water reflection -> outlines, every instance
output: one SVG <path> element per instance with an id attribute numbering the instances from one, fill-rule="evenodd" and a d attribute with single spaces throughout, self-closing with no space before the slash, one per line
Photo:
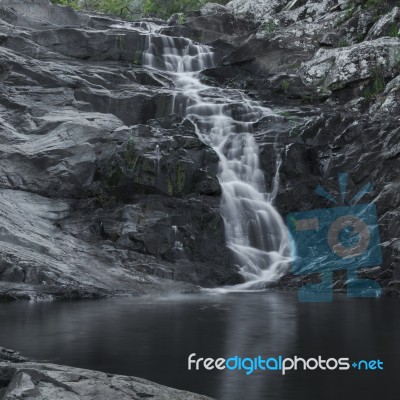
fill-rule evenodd
<path id="1" fill-rule="evenodd" d="M 225 344 L 223 358 L 228 358 L 236 355 L 253 358 L 260 355 L 264 357 L 278 357 L 280 349 L 293 349 L 296 332 L 296 308 L 292 296 L 272 294 L 257 296 L 257 306 L 252 302 L 235 302 L 226 322 L 228 334 Z M 268 399 L 279 395 L 283 380 L 273 383 L 277 374 L 269 375 L 262 371 L 255 372 L 250 376 L 244 376 L 244 371 L 223 371 L 221 375 L 217 398 L 222 399 L 258 399 L 265 392 L 264 387 L 270 387 Z"/>
<path id="2" fill-rule="evenodd" d="M 170 386 L 202 393 L 222 400 L 295 399 L 346 399 L 355 398 L 372 399 L 386 395 L 388 399 L 396 398 L 395 385 L 397 373 L 400 369 L 400 324 L 398 299 L 350 299 L 340 296 L 332 303 L 300 304 L 295 294 L 269 292 L 265 293 L 206 293 L 201 295 L 159 299 L 123 299 L 100 301 L 53 303 L 0 303 L 0 346 L 15 348 L 33 358 L 121 374 L 139 376 Z M 258 371 L 247 377 L 243 371 L 187 371 L 187 358 L 190 353 L 196 353 L 198 357 L 226 358 L 237 355 L 243 357 L 275 357 L 279 355 L 311 357 L 320 355 L 325 357 L 380 358 L 385 364 L 384 372 L 366 372 L 348 371 L 335 373 L 317 372 L 293 372 L 284 377 L 278 372 Z"/>

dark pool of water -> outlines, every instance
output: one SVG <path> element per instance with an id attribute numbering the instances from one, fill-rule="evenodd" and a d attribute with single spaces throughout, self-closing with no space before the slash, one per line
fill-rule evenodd
<path id="1" fill-rule="evenodd" d="M 343 296 L 336 297 L 333 303 L 300 304 L 295 294 L 271 293 L 206 294 L 153 300 L 143 298 L 77 302 L 43 303 L 0 303 L 0 346 L 14 348 L 32 358 L 113 373 L 143 377 L 176 388 L 190 390 L 220 399 L 240 400 L 275 399 L 283 400 L 346 399 L 397 399 L 400 395 L 398 377 L 400 373 L 400 300 L 395 298 L 367 299 L 350 299 Z M 228 357 L 236 355 L 244 357 L 302 356 L 347 357 L 355 359 L 381 359 L 384 363 L 384 371 L 293 372 L 283 377 L 280 372 L 257 372 L 247 377 L 243 371 L 187 371 L 187 357 L 194 352 L 200 357 Z"/>

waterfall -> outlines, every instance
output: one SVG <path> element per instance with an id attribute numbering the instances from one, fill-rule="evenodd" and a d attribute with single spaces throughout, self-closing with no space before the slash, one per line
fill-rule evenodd
<path id="1" fill-rule="evenodd" d="M 260 283 L 276 280 L 286 271 L 289 260 L 289 249 L 287 231 L 282 219 L 271 202 L 278 187 L 273 188 L 273 193 L 266 193 L 264 174 L 260 168 L 259 149 L 253 134 L 253 124 L 265 116 L 276 116 L 271 110 L 252 100 L 239 90 L 221 89 L 205 85 L 199 79 L 199 72 L 215 65 L 214 51 L 211 47 L 195 43 L 189 39 L 166 36 L 160 33 L 160 28 L 150 23 L 140 27 L 146 33 L 146 48 L 142 57 L 142 65 L 166 72 L 174 79 L 176 89 L 172 112 L 190 120 L 194 125 L 201 140 L 212 147 L 220 158 L 218 176 L 222 189 L 221 212 L 225 225 L 227 245 L 232 252 L 234 261 L 239 267 L 247 283 L 239 285 L 241 289 L 254 288 Z M 278 170 L 273 182 L 277 183 Z"/>

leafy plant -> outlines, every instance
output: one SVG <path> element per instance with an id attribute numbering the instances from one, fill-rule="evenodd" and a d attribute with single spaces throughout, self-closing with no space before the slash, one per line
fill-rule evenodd
<path id="1" fill-rule="evenodd" d="M 290 87 L 290 82 L 287 80 L 283 80 L 281 83 L 281 89 L 285 91 L 287 91 Z"/>
<path id="2" fill-rule="evenodd" d="M 365 8 L 377 8 L 381 6 L 383 2 L 384 4 L 385 2 L 386 1 L 378 0 L 365 0 L 364 3 Z"/>
<path id="3" fill-rule="evenodd" d="M 265 32 L 269 33 L 273 33 L 276 29 L 277 27 L 274 21 L 272 20 L 270 20 L 265 23 L 263 28 Z"/>
<path id="4" fill-rule="evenodd" d="M 163 18 L 167 18 L 176 13 L 184 13 L 193 10 L 197 10 L 209 2 L 206 0 L 51 0 L 53 4 L 57 4 L 70 6 L 76 9 L 91 10 L 120 16 L 127 19 L 134 19 L 146 14 L 153 14 Z M 226 4 L 229 0 L 213 0 L 214 3 L 222 4 Z M 178 21 L 183 24 L 184 20 L 181 19 Z"/>
<path id="5" fill-rule="evenodd" d="M 92 6 L 98 11 L 118 15 L 124 17 L 128 17 L 133 13 L 133 9 L 131 9 L 132 4 L 132 0 L 96 0 Z M 92 1 L 93 4 L 93 0 Z"/>
<path id="6" fill-rule="evenodd" d="M 337 21 L 336 26 L 338 26 L 342 24 L 347 21 L 353 17 L 357 9 L 357 7 L 351 2 L 350 2 L 347 7 L 343 16 Z"/>
<path id="7" fill-rule="evenodd" d="M 386 86 L 384 71 L 382 67 L 377 67 L 379 68 L 376 68 L 372 71 L 370 81 L 366 89 L 365 89 L 363 94 L 366 100 L 370 101 L 372 98 L 383 92 Z"/>
<path id="8" fill-rule="evenodd" d="M 363 42 L 364 38 L 364 34 L 360 33 L 358 33 L 355 39 L 357 43 L 359 43 Z"/>
<path id="9" fill-rule="evenodd" d="M 184 14 L 180 14 L 178 18 L 178 21 L 180 25 L 184 24 L 186 19 Z"/>
<path id="10" fill-rule="evenodd" d="M 399 26 L 397 24 L 393 23 L 391 27 L 390 26 L 389 35 L 391 37 L 399 37 Z"/>
<path id="11" fill-rule="evenodd" d="M 347 38 L 344 38 L 340 39 L 340 40 L 338 44 L 338 47 L 346 47 L 350 46 L 350 43 L 348 39 Z"/>
<path id="12" fill-rule="evenodd" d="M 382 15 L 390 11 L 395 5 L 399 5 L 399 0 L 351 0 L 351 4 L 355 7 L 359 6 L 363 9 L 368 10 L 372 12 L 376 15 Z"/>

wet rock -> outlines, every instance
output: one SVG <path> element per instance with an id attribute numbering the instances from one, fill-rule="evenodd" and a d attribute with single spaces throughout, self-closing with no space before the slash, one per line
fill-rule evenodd
<path id="1" fill-rule="evenodd" d="M 0 361 L 2 362 L 6 361 L 7 362 L 19 363 L 28 361 L 28 359 L 17 352 L 11 349 L 7 349 L 2 347 L 0 347 Z"/>
<path id="2" fill-rule="evenodd" d="M 225 242 L 223 222 L 219 214 L 220 186 L 216 176 L 218 157 L 214 151 L 199 140 L 192 125 L 171 114 L 173 97 L 172 84 L 167 76 L 144 69 L 140 66 L 145 37 L 117 19 L 80 14 L 67 7 L 52 6 L 47 2 L 1 1 L 0 30 L 5 37 L 0 48 L 1 61 L 0 70 L 0 298 L 5 300 L 42 298 L 46 299 L 99 298 L 114 295 L 189 291 L 197 289 L 197 285 L 215 286 L 240 280 L 237 269 L 231 265 Z M 183 45 L 183 40 L 176 38 L 176 46 Z"/>
<path id="3" fill-rule="evenodd" d="M 398 9 L 360 7 L 349 1 L 328 1 L 319 2 L 310 0 L 275 2 L 235 0 L 226 5 L 236 18 L 256 20 L 254 33 L 244 39 L 237 30 L 229 41 L 230 46 L 221 47 L 225 55 L 215 68 L 203 72 L 203 79 L 208 83 L 247 90 L 254 99 L 261 99 L 275 111 L 279 117 L 262 120 L 254 126 L 255 134 L 261 148 L 260 162 L 265 173 L 267 190 L 276 193 L 275 204 L 283 216 L 291 212 L 331 207 L 327 201 L 315 194 L 315 188 L 320 184 L 335 196 L 339 196 L 337 179 L 340 172 L 349 172 L 349 191 L 354 194 L 369 181 L 373 184 L 373 192 L 363 198 L 364 203 L 372 202 L 377 206 L 383 263 L 375 269 L 360 271 L 361 276 L 377 280 L 387 294 L 399 294 L 399 264 L 400 260 L 398 223 L 399 213 L 399 155 L 397 115 L 400 111 L 399 71 L 400 41 L 396 36 Z M 279 287 L 296 288 L 308 282 L 318 282 L 318 276 L 298 277 L 287 275 L 278 283 Z M 335 277 L 335 290 L 345 291 L 346 276 L 342 273 Z M 279 164 L 279 188 L 274 177 Z"/>
<path id="4" fill-rule="evenodd" d="M 100 181 L 122 199 L 129 199 L 138 194 L 162 193 L 168 196 L 181 196 L 185 194 L 196 193 L 208 195 L 220 195 L 220 186 L 216 177 L 218 158 L 214 151 L 199 140 L 192 125 L 188 122 L 184 124 L 176 123 L 168 129 L 162 128 L 157 121 L 149 120 L 147 125 L 140 125 L 127 130 L 119 130 L 116 139 L 117 143 L 108 151 L 104 149 L 97 163 L 93 185 L 98 189 L 95 182 Z M 124 143 L 118 147 L 118 142 Z"/>
<path id="5" fill-rule="evenodd" d="M 59 398 L 67 400 L 107 400 L 111 398 L 117 398 L 123 400 L 137 400 L 145 398 L 172 400 L 208 400 L 208 397 L 170 388 L 139 378 L 122 376 L 51 364 L 45 364 L 29 362 L 17 363 L 8 363 L 0 362 L 0 382 L 7 386 L 0 390 L 0 394 L 4 400 L 32 399 Z"/>

